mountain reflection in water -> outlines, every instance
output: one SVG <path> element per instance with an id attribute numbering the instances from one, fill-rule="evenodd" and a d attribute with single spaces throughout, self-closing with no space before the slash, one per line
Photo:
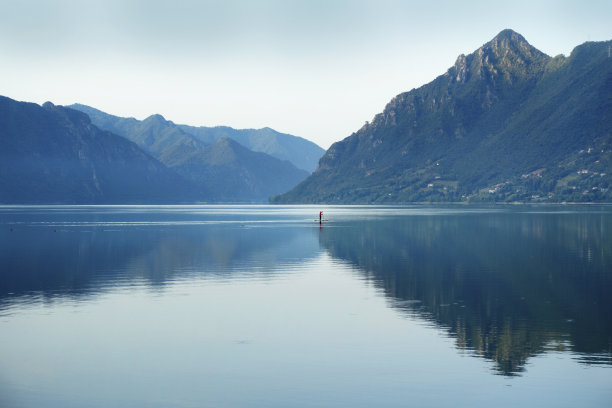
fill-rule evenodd
<path id="1" fill-rule="evenodd" d="M 48 209 L 0 210 L 2 250 L 0 256 L 0 315 L 7 314 L 24 302 L 49 302 L 66 297 L 81 299 L 134 284 L 160 290 L 178 280 L 203 279 L 276 279 L 325 252 L 339 260 L 348 262 L 366 279 L 381 288 L 392 307 L 408 315 L 428 321 L 454 338 L 458 348 L 495 362 L 496 372 L 510 377 L 522 373 L 529 358 L 551 350 L 570 351 L 584 364 L 612 365 L 612 207 L 599 206 L 572 212 L 557 206 L 536 212 L 539 207 L 503 207 L 492 210 L 418 208 L 332 207 L 325 213 L 330 220 L 320 228 L 312 219 L 318 207 L 247 207 L 227 210 L 219 207 L 205 209 L 164 207 L 136 210 Z"/>
<path id="2" fill-rule="evenodd" d="M 570 350 L 580 356 L 579 361 L 589 364 L 612 364 L 612 219 L 610 212 L 540 213 L 507 211 L 498 213 L 437 216 L 415 216 L 345 221 L 321 230 L 320 243 L 333 257 L 345 260 L 356 266 L 366 278 L 384 290 L 392 306 L 412 315 L 425 319 L 446 330 L 456 341 L 457 347 L 495 362 L 497 372 L 504 375 L 515 375 L 523 371 L 528 358 L 550 350 Z"/>
<path id="3" fill-rule="evenodd" d="M 51 302 L 54 298 L 69 296 L 77 298 L 88 297 L 124 286 L 139 285 L 160 289 L 178 280 L 199 279 L 232 279 L 257 276 L 262 279 L 270 279 L 281 273 L 280 265 L 302 262 L 317 255 L 318 245 L 312 236 L 291 228 L 273 228 L 254 224 L 235 215 L 219 211 L 168 210 L 169 214 L 163 214 L 158 207 L 136 211 L 119 210 L 119 218 L 110 210 L 101 210 L 99 215 L 85 214 L 79 219 L 71 206 L 65 210 L 67 215 L 51 217 L 26 209 L 24 218 L 17 223 L 8 220 L 9 228 L 5 227 L 0 232 L 3 249 L 0 253 L 0 264 L 3 270 L 0 276 L 0 313 L 3 307 L 9 307 L 17 299 L 34 296 Z"/>

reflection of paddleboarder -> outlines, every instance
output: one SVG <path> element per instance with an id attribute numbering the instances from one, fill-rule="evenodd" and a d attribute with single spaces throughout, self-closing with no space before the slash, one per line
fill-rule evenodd
<path id="1" fill-rule="evenodd" d="M 321 225 L 322 222 L 322 216 L 323 212 L 321 211 L 320 210 L 319 217 L 319 221 Z"/>

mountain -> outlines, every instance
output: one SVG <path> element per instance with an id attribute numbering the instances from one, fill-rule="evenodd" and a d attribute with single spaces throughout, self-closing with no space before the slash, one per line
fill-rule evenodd
<path id="1" fill-rule="evenodd" d="M 190 190 L 190 184 L 177 174 L 141 150 L 136 144 L 108 131 L 103 131 L 92 125 L 88 116 L 78 111 L 54 105 L 48 102 L 41 106 L 31 103 L 20 102 L 0 96 L 0 203 L 109 203 L 172 202 L 197 199 Z"/>
<path id="2" fill-rule="evenodd" d="M 173 168 L 180 174 L 193 181 L 205 185 L 213 201 L 241 201 L 264 202 L 272 195 L 289 190 L 308 176 L 308 172 L 297 168 L 287 161 L 283 161 L 263 153 L 253 152 L 230 138 L 223 137 L 214 144 L 187 156 Z"/>
<path id="3" fill-rule="evenodd" d="M 240 130 L 222 126 L 218 127 L 197 127 L 185 125 L 178 125 L 166 120 L 160 115 L 153 115 L 142 121 L 131 118 L 125 118 L 111 115 L 94 108 L 80 104 L 74 104 L 69 107 L 87 113 L 95 125 L 103 129 L 108 130 L 128 138 L 165 163 L 174 159 L 177 152 L 183 152 L 192 148 L 199 148 L 213 144 L 223 137 L 228 137 L 236 141 L 252 151 L 264 153 L 281 160 L 288 160 L 298 168 L 312 172 L 316 169 L 319 160 L 325 151 L 315 144 L 305 139 L 295 136 L 278 132 L 270 128 Z"/>
<path id="4" fill-rule="evenodd" d="M 305 139 L 295 136 L 278 132 L 268 127 L 260 129 L 234 129 L 230 127 L 221 126 L 217 127 L 196 127 L 184 125 L 179 125 L 180 128 L 188 133 L 193 135 L 199 140 L 205 143 L 211 143 L 223 137 L 229 137 L 251 150 L 257 152 L 265 153 L 282 160 L 287 160 L 294 164 L 297 168 L 305 170 L 311 173 L 317 168 L 318 162 L 325 152 L 321 147 Z"/>
<path id="5" fill-rule="evenodd" d="M 464 201 L 612 201 L 612 59 L 608 56 L 612 42 L 586 43 L 575 48 L 569 57 L 550 57 L 531 46 L 521 35 L 511 30 L 505 30 L 470 55 L 460 55 L 449 70 L 430 83 L 397 96 L 369 123 L 345 139 L 334 144 L 321 159 L 317 170 L 290 192 L 273 198 L 272 202 L 382 203 Z"/>
<path id="6" fill-rule="evenodd" d="M 115 116 L 85 105 L 74 104 L 69 107 L 78 110 L 87 114 L 94 125 L 122 136 L 134 142 L 144 150 L 168 166 L 173 166 L 185 153 L 204 148 L 209 143 L 202 143 L 194 137 L 180 129 L 177 125 L 158 114 L 152 115 L 141 121 L 131 118 L 126 118 Z"/>
<path id="7" fill-rule="evenodd" d="M 219 134 L 209 139 L 203 136 L 203 129 L 177 125 L 157 114 L 140 121 L 133 118 L 123 118 L 111 115 L 84 105 L 71 105 L 75 108 L 89 115 L 93 123 L 119 134 L 134 142 L 165 165 L 178 173 L 195 186 L 198 196 L 206 197 L 206 201 L 241 202 L 266 202 L 270 196 L 288 191 L 308 176 L 309 172 L 299 169 L 287 160 L 282 160 L 265 153 L 252 151 L 237 142 Z M 188 132 L 189 128 L 200 132 L 198 137 Z M 233 132 L 241 132 L 227 127 Z"/>

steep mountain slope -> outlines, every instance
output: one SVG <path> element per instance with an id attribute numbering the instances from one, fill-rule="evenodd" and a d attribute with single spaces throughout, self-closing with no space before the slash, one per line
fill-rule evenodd
<path id="1" fill-rule="evenodd" d="M 178 175 L 145 153 L 135 144 L 108 131 L 103 131 L 92 125 L 87 115 L 77 111 L 48 103 L 41 106 L 31 103 L 18 102 L 5 97 L 0 97 L 0 203 L 105 203 L 166 202 L 198 199 L 190 192 L 190 185 Z"/>
<path id="2" fill-rule="evenodd" d="M 81 104 L 74 104 L 69 107 L 88 114 L 95 125 L 103 129 L 112 131 L 133 141 L 166 164 L 171 165 L 188 150 L 197 149 L 213 144 L 222 137 L 228 137 L 236 141 L 252 151 L 264 153 L 282 160 L 288 160 L 298 168 L 306 170 L 310 173 L 316 169 L 319 160 L 325 151 L 315 144 L 305 139 L 291 135 L 281 133 L 269 128 L 240 130 L 229 127 L 197 127 L 185 125 L 177 125 L 171 121 L 167 121 L 160 115 L 153 115 L 142 121 L 131 118 L 124 118 L 108 114 L 97 109 Z"/>
<path id="3" fill-rule="evenodd" d="M 612 64 L 607 56 L 610 43 L 587 43 L 576 48 L 569 57 L 549 57 L 531 46 L 522 36 L 510 30 L 504 30 L 492 40 L 468 56 L 461 55 L 446 73 L 423 87 L 398 95 L 386 107 L 384 111 L 351 136 L 331 146 L 322 159 L 316 172 L 290 192 L 274 198 L 272 202 L 345 202 L 486 201 L 528 201 L 532 200 L 571 201 L 612 201 L 611 183 L 612 169 Z"/>
<path id="4" fill-rule="evenodd" d="M 280 160 L 265 154 L 251 151 L 230 138 L 223 137 L 214 144 L 190 155 L 174 168 L 178 173 L 196 182 L 200 182 L 205 185 L 214 201 L 234 202 L 239 201 L 264 202 L 272 195 L 281 193 L 290 189 L 308 176 L 308 172 L 298 169 L 289 162 Z"/>

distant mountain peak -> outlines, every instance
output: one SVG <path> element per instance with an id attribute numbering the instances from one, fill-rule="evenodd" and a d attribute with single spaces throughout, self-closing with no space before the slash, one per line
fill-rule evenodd
<path id="1" fill-rule="evenodd" d="M 538 50 L 530 44 L 527 41 L 522 35 L 510 29 L 507 29 L 502 31 L 490 41 L 481 47 L 478 51 L 492 50 L 497 56 L 501 58 L 509 53 L 512 53 L 527 58 L 539 57 L 545 54 Z"/>
<path id="2" fill-rule="evenodd" d="M 497 41 L 500 42 L 508 41 L 515 42 L 526 42 L 525 38 L 522 35 L 511 29 L 505 29 L 503 30 L 497 34 L 491 42 Z"/>
<path id="3" fill-rule="evenodd" d="M 87 125 L 91 123 L 89 116 L 83 112 L 59 105 L 56 105 L 49 101 L 47 101 L 40 106 L 47 111 L 65 118 L 69 122 L 79 123 L 82 125 Z"/>
<path id="4" fill-rule="evenodd" d="M 157 123 L 167 123 L 168 121 L 160 114 L 153 114 L 146 118 L 144 121 L 149 121 Z"/>
<path id="5" fill-rule="evenodd" d="M 467 82 L 472 78 L 479 80 L 486 78 L 501 78 L 507 82 L 513 83 L 519 80 L 530 78 L 535 74 L 541 73 L 543 68 L 551 58 L 528 43 L 522 35 L 510 29 L 504 29 L 491 40 L 467 56 L 463 54 L 459 55 L 453 67 L 447 72 L 455 78 L 456 82 Z"/>

